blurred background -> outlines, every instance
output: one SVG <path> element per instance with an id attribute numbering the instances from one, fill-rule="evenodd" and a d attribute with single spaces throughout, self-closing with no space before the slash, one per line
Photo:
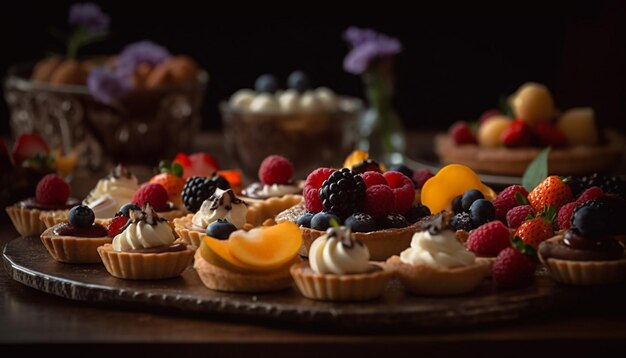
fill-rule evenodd
<path id="1" fill-rule="evenodd" d="M 411 10 L 365 7 L 352 10 L 330 9 L 253 9 L 217 8 L 182 2 L 151 3 L 149 7 L 127 2 L 100 2 L 101 8 L 111 16 L 111 33 L 108 40 L 87 47 L 84 51 L 93 54 L 118 53 L 127 43 L 148 39 L 162 44 L 176 54 L 188 54 L 209 72 L 211 78 L 204 103 L 202 129 L 217 130 L 221 127 L 217 104 L 240 88 L 252 87 L 257 76 L 264 73 L 273 73 L 283 80 L 292 70 L 301 69 L 309 74 L 314 85 L 328 86 L 339 93 L 363 97 L 363 88 L 359 77 L 346 73 L 341 66 L 348 49 L 340 34 L 349 26 L 370 27 L 398 38 L 404 44 L 404 52 L 397 58 L 396 69 L 397 81 L 396 108 L 408 129 L 444 129 L 456 120 L 475 120 L 486 109 L 497 107 L 499 96 L 511 93 L 527 80 L 546 83 L 553 93 L 558 107 L 593 106 L 600 123 L 625 130 L 626 123 L 626 3 L 621 1 L 590 1 L 542 8 L 488 7 L 475 6 L 452 9 L 430 8 Z M 63 51 L 63 44 L 48 33 L 51 27 L 62 29 L 67 25 L 67 10 L 74 1 L 18 1 L 0 15 L 2 26 L 0 73 L 4 76 L 11 64 L 38 59 L 47 53 Z M 0 137 L 9 133 L 7 105 L 3 99 L 0 103 Z"/>

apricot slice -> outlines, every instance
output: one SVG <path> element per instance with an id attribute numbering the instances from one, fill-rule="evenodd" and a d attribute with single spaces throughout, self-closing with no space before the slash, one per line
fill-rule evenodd
<path id="1" fill-rule="evenodd" d="M 490 188 L 482 183 L 476 173 L 468 167 L 458 164 L 450 164 L 441 169 L 435 176 L 426 181 L 422 189 L 421 196 L 422 204 L 427 206 L 434 214 L 451 207 L 451 202 L 457 195 L 461 195 L 466 191 L 470 189 L 476 189 L 480 191 L 490 200 L 495 197 L 495 192 Z"/>
<path id="2" fill-rule="evenodd" d="M 343 167 L 351 169 L 353 166 L 369 158 L 369 156 L 368 152 L 361 150 L 354 150 L 345 160 L 343 166 Z"/>
<path id="3" fill-rule="evenodd" d="M 230 252 L 228 241 L 215 239 L 209 236 L 204 236 L 199 248 L 202 258 L 213 265 L 232 271 L 243 273 L 263 272 L 270 271 L 276 268 L 270 268 L 266 269 L 262 268 L 258 268 L 244 263 L 233 256 Z"/>
<path id="4" fill-rule="evenodd" d="M 300 230 L 296 224 L 291 222 L 284 222 L 273 226 L 256 228 L 246 232 L 241 230 L 232 233 L 228 241 L 229 248 L 232 256 L 245 264 L 260 268 L 276 268 L 289 262 L 295 257 L 302 243 L 302 238 Z"/>

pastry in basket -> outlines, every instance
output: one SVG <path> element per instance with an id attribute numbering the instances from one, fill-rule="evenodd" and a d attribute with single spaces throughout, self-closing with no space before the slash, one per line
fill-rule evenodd
<path id="1" fill-rule="evenodd" d="M 79 204 L 79 200 L 74 198 L 70 198 L 70 187 L 62 178 L 55 174 L 48 174 L 41 179 L 37 185 L 35 197 L 24 200 L 7 207 L 6 210 L 15 228 L 22 236 L 35 235 L 41 234 L 46 228 L 43 220 L 57 216 L 62 216 L 66 218 L 69 209 Z"/>
<path id="2" fill-rule="evenodd" d="M 464 248 L 462 244 L 457 241 L 455 233 L 448 226 L 447 219 L 444 214 L 440 213 L 423 221 L 422 226 L 423 230 L 414 234 L 409 247 L 398 256 L 393 256 L 386 261 L 386 266 L 398 276 L 408 292 L 418 295 L 453 295 L 467 293 L 476 288 L 487 274 L 489 270 L 489 264 L 477 261 L 475 255 Z"/>
<path id="3" fill-rule="evenodd" d="M 262 292 L 282 290 L 292 287 L 292 279 L 288 269 L 294 264 L 300 261 L 297 255 L 298 250 L 302 242 L 301 234 L 296 224 L 286 222 L 272 226 L 254 228 L 249 231 L 238 230 L 226 235 L 226 240 L 209 236 L 204 236 L 200 246 L 195 255 L 194 267 L 205 286 L 214 290 L 232 292 Z"/>
<path id="4" fill-rule="evenodd" d="M 69 212 L 69 221 L 59 223 L 45 230 L 40 237 L 44 245 L 50 254 L 56 261 L 68 263 L 100 263 L 101 260 L 97 250 L 99 246 L 111 243 L 112 239 L 109 235 L 106 227 L 98 223 L 94 223 L 95 217 L 95 213 L 87 206 L 83 205 L 79 205 L 72 208 Z"/>
<path id="5" fill-rule="evenodd" d="M 108 272 L 113 276 L 124 279 L 144 280 L 161 279 L 179 276 L 191 263 L 194 251 L 187 248 L 185 244 L 177 242 L 173 231 L 164 218 L 160 217 L 148 202 L 140 211 L 135 208 L 129 208 L 129 219 L 118 234 L 113 239 L 112 244 L 101 245 L 97 250 Z"/>
<path id="6" fill-rule="evenodd" d="M 386 271 L 379 265 L 370 262 L 369 249 L 352 235 L 350 228 L 343 226 L 330 228 L 313 242 L 309 251 L 309 262 L 300 263 L 291 267 L 290 272 L 299 290 L 305 297 L 316 300 L 337 301 L 357 301 L 370 300 L 379 297 L 392 275 L 391 271 Z"/>
<path id="7" fill-rule="evenodd" d="M 248 210 L 248 205 L 236 196 L 231 189 L 222 190 L 218 187 L 213 187 L 214 192 L 208 199 L 203 202 L 199 210 L 194 214 L 189 214 L 183 217 L 174 219 L 173 223 L 176 232 L 183 242 L 195 249 L 199 247 L 202 239 L 206 235 L 226 240 L 230 232 L 223 233 L 225 228 L 231 228 L 231 231 L 242 229 L 246 223 L 246 219 Z"/>
<path id="8" fill-rule="evenodd" d="M 549 155 L 550 173 L 561 175 L 580 175 L 598 171 L 609 171 L 619 164 L 623 153 L 624 139 L 618 132 L 608 130 L 600 131 L 592 108 L 574 108 L 561 113 L 555 107 L 552 95 L 545 85 L 534 83 L 525 83 L 511 97 L 507 106 L 500 112 L 493 110 L 486 112 L 479 120 L 477 134 L 472 133 L 472 126 L 465 122 L 457 122 L 450 128 L 448 134 L 436 136 L 435 150 L 444 164 L 457 163 L 466 165 L 480 172 L 507 175 L 521 176 L 531 162 L 544 148 L 549 146 L 553 148 Z"/>
<path id="9" fill-rule="evenodd" d="M 119 208 L 126 204 L 131 203 L 135 193 L 139 188 L 138 180 L 125 166 L 118 164 L 107 176 L 99 180 L 96 186 L 90 192 L 83 202 L 84 204 L 88 206 L 94 211 L 96 218 L 112 218 L 118 212 Z"/>

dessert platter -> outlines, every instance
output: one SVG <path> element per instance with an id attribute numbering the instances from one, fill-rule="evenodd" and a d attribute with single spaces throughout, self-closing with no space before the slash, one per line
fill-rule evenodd
<path id="1" fill-rule="evenodd" d="M 270 155 L 258 164 L 258 181 L 246 183 L 237 169 L 222 170 L 208 153 L 180 154 L 171 161 L 161 161 L 156 174 L 143 182 L 122 165 L 117 165 L 83 198 L 71 198 L 72 187 L 57 172 L 40 176 L 31 195 L 8 205 L 6 210 L 20 236 L 7 243 L 3 250 L 3 262 L 12 279 L 47 293 L 96 304 L 199 315 L 248 318 L 259 321 L 297 322 L 355 329 L 378 329 L 409 326 L 419 328 L 465 326 L 532 317 L 583 302 L 599 287 L 626 283 L 625 230 L 619 223 L 626 209 L 625 185 L 619 178 L 599 175 L 542 178 L 531 188 L 513 185 L 496 194 L 472 169 L 455 163 L 435 172 L 413 171 L 404 165 L 386 166 L 369 158 L 366 152 L 354 151 L 342 164 L 314 169 L 304 178 L 296 177 L 293 163 L 281 155 Z M 27 156 L 46 155 L 31 145 L 31 151 L 13 150 Z M 11 163 L 26 162 L 27 158 L 13 158 Z"/>

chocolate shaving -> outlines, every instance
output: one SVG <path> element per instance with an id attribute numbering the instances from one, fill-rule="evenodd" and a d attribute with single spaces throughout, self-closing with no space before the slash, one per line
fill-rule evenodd
<path id="1" fill-rule="evenodd" d="M 352 236 L 351 230 L 349 227 L 341 226 L 335 228 L 335 227 L 327 229 L 326 233 L 328 239 L 335 238 L 339 240 L 343 247 L 349 249 L 354 247 L 355 243 L 360 246 L 364 245 Z"/>
<path id="2" fill-rule="evenodd" d="M 166 221 L 166 219 L 158 216 L 156 212 L 149 203 L 146 203 L 142 209 L 143 210 L 134 210 L 132 208 L 129 212 L 129 221 L 127 222 L 127 226 L 129 222 L 136 223 L 143 221 L 152 226 L 157 225 L 158 223 Z"/>
<path id="3" fill-rule="evenodd" d="M 132 173 L 123 165 L 119 164 L 110 172 L 109 177 L 118 179 L 121 178 L 125 178 L 129 179 L 132 177 Z"/>
<path id="4" fill-rule="evenodd" d="M 422 219 L 421 227 L 423 231 L 428 231 L 431 235 L 435 235 L 446 229 L 448 225 L 448 221 L 443 212 L 434 215 L 429 218 Z"/>
<path id="5" fill-rule="evenodd" d="M 214 193 L 209 199 L 211 202 L 210 209 L 215 211 L 218 207 L 223 206 L 228 210 L 232 210 L 232 204 L 243 204 L 247 206 L 247 203 L 238 198 L 231 189 L 226 189 L 228 190 L 223 191 L 221 195 L 216 194 Z M 229 199 L 225 205 L 225 199 L 226 195 Z"/>

